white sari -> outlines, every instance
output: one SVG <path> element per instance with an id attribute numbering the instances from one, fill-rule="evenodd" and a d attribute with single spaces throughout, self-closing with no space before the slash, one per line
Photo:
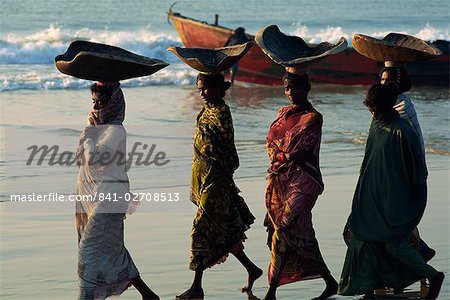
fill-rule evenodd
<path id="1" fill-rule="evenodd" d="M 104 299 L 113 295 L 120 295 L 131 285 L 130 281 L 140 275 L 129 253 L 124 245 L 124 219 L 127 213 L 132 213 L 136 207 L 136 202 L 126 201 L 129 190 L 129 183 L 124 162 L 126 158 L 126 132 L 122 125 L 99 125 L 86 127 L 80 138 L 80 144 L 78 152 L 84 160 L 80 164 L 77 185 L 77 195 L 93 198 L 85 201 L 76 201 L 79 252 L 78 261 L 78 271 L 80 292 L 79 299 Z M 111 158 L 101 161 L 107 154 Z M 115 155 L 115 159 L 111 159 Z"/>

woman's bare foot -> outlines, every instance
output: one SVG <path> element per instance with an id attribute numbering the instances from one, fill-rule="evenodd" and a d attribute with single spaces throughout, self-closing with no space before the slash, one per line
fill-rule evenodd
<path id="1" fill-rule="evenodd" d="M 140 276 L 136 276 L 138 277 L 134 278 L 130 281 L 132 285 L 136 288 L 141 295 L 143 300 L 160 300 L 159 296 L 152 291 L 145 283 Z"/>
<path id="2" fill-rule="evenodd" d="M 263 299 L 264 300 L 276 300 L 276 299 L 275 295 L 267 295 L 267 293 Z"/>
<path id="3" fill-rule="evenodd" d="M 181 294 L 181 295 L 176 296 L 176 300 L 186 299 L 190 299 L 203 300 L 204 298 L 204 294 L 203 289 L 195 289 L 191 288 L 189 289 Z"/>
<path id="4" fill-rule="evenodd" d="M 248 279 L 247 284 L 245 287 L 241 288 L 241 292 L 243 293 L 247 291 L 251 291 L 254 283 L 257 279 L 261 277 L 264 271 L 256 267 L 254 270 L 248 273 Z"/>
<path id="5" fill-rule="evenodd" d="M 250 290 L 245 291 L 246 295 L 247 293 L 248 299 L 249 300 L 261 300 L 261 299 L 254 295 L 252 291 Z"/>
<path id="6" fill-rule="evenodd" d="M 438 272 L 430 281 L 430 285 L 428 293 L 425 299 L 428 299 L 433 300 L 437 298 L 440 292 L 440 291 L 444 278 L 445 277 L 443 272 Z"/>
<path id="7" fill-rule="evenodd" d="M 276 300 L 276 295 L 277 285 L 273 284 L 275 285 L 270 285 L 268 290 L 263 300 Z"/>
<path id="8" fill-rule="evenodd" d="M 334 280 L 332 282 L 328 283 L 325 289 L 322 293 L 322 294 L 315 298 L 312 299 L 314 300 L 326 299 L 329 297 L 336 294 L 337 292 L 338 287 L 338 283 Z"/>

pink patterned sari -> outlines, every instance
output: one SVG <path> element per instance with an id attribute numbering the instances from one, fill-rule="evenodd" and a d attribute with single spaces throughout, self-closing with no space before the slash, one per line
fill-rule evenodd
<path id="1" fill-rule="evenodd" d="M 320 113 L 315 110 L 310 103 L 301 106 L 293 105 L 281 108 L 269 131 L 266 143 L 268 155 L 271 162 L 267 179 L 266 201 L 267 213 L 265 223 L 268 233 L 268 245 L 272 253 L 269 269 L 269 283 L 281 285 L 301 280 L 317 278 L 328 270 L 319 249 L 312 224 L 312 210 L 318 197 L 323 192 L 323 184 L 319 167 L 319 153 L 321 138 L 322 117 Z M 288 154 L 289 158 L 281 161 L 277 158 L 281 153 Z"/>

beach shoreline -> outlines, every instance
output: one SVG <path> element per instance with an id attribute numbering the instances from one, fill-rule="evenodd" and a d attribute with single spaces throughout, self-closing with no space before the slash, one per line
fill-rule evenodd
<path id="1" fill-rule="evenodd" d="M 73 203 L 46 204 L 8 203 L 1 203 L 1 227 L 2 245 L 1 274 L 2 280 L 1 295 L 2 299 L 74 299 L 77 294 L 77 246 Z M 125 219 L 125 244 L 132 256 L 144 280 L 164 299 L 172 299 L 188 287 L 193 274 L 188 269 L 190 229 L 195 210 L 194 205 L 186 198 L 177 203 L 155 204 L 142 203 L 137 212 Z M 339 278 L 346 249 L 341 234 L 349 212 L 352 198 L 357 179 L 356 174 L 324 177 L 326 189 L 319 198 L 313 212 L 314 227 L 323 255 L 335 278 Z M 437 251 L 437 255 L 429 264 L 444 272 L 447 276 L 443 286 L 440 299 L 445 299 L 450 296 L 449 283 L 450 266 L 449 239 L 449 170 L 430 171 L 428 182 L 429 189 L 428 206 L 419 227 L 421 235 L 426 242 Z M 267 269 L 270 258 L 270 253 L 266 245 L 266 234 L 262 224 L 265 212 L 264 201 L 265 183 L 262 178 L 245 178 L 236 181 L 251 210 L 257 218 L 255 223 L 247 233 L 248 239 L 245 243 L 247 255 L 266 272 L 256 283 L 253 291 L 255 296 L 262 297 L 267 286 Z M 245 271 L 232 256 L 224 263 L 206 271 L 204 286 L 205 293 L 208 299 L 242 299 L 248 297 L 237 290 L 245 283 Z M 323 283 L 320 279 L 287 285 L 280 288 L 278 294 L 280 299 L 308 299 L 318 295 L 323 288 Z M 122 294 L 121 299 L 135 299 L 138 295 L 134 287 Z M 36 210 L 23 209 L 35 205 Z M 189 189 L 185 186 L 181 190 L 185 192 Z"/>

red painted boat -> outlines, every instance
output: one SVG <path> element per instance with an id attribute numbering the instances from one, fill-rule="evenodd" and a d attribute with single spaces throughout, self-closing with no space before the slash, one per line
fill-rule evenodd
<path id="1" fill-rule="evenodd" d="M 312 66 L 310 72 L 310 78 L 312 82 L 317 82 L 348 85 L 369 85 L 377 82 L 380 69 L 384 64 L 369 59 L 357 53 L 354 49 L 349 47 L 344 51 L 336 55 L 331 56 Z M 223 47 L 232 33 L 232 29 L 224 27 L 218 25 L 216 16 L 216 24 L 210 24 L 193 19 L 174 12 L 170 9 L 168 13 L 168 20 L 171 20 L 179 35 L 184 47 L 201 47 L 210 48 Z M 239 68 L 234 80 L 250 83 L 269 85 L 282 85 L 281 79 L 284 73 L 284 68 L 276 64 L 262 52 L 263 51 L 255 44 L 239 62 Z M 448 86 L 450 65 L 449 56 L 449 41 L 435 41 L 434 45 L 443 51 L 443 55 L 430 61 L 407 63 L 406 68 L 414 85 Z M 255 36 L 246 35 L 251 39 Z"/>

